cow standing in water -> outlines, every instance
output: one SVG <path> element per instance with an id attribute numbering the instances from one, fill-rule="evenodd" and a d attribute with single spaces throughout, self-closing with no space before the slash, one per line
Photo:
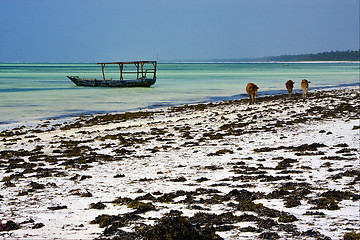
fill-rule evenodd
<path id="1" fill-rule="evenodd" d="M 290 99 L 292 95 L 293 85 L 294 87 L 294 82 L 292 80 L 288 80 L 285 85 L 288 91 L 288 96 Z"/>
<path id="2" fill-rule="evenodd" d="M 259 89 L 258 86 L 253 83 L 248 83 L 246 87 L 246 92 L 248 93 L 249 97 L 249 102 L 250 100 L 249 104 L 251 104 L 255 103 L 255 101 L 257 94 L 257 90 Z"/>
<path id="3" fill-rule="evenodd" d="M 310 84 L 311 82 L 305 79 L 304 78 L 301 82 L 301 86 L 303 94 L 302 97 L 303 95 L 303 99 L 306 99 L 308 95 L 309 82 Z"/>

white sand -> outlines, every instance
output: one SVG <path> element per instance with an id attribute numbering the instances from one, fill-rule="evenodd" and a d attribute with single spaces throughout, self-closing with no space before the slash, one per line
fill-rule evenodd
<path id="1" fill-rule="evenodd" d="M 9 219 L 20 224 L 21 229 L 9 231 L 0 231 L 0 236 L 4 239 L 93 239 L 99 236 L 104 229 L 89 223 L 101 214 L 117 215 L 134 211 L 124 205 L 116 205 L 109 202 L 120 196 L 133 198 L 158 191 L 168 193 L 179 190 L 194 191 L 199 188 L 216 189 L 226 194 L 235 189 L 270 193 L 279 187 L 284 182 L 303 182 L 311 184 L 314 189 L 297 207 L 285 208 L 283 199 L 257 199 L 255 203 L 261 203 L 268 207 L 295 215 L 300 220 L 293 222 L 300 232 L 314 230 L 333 239 L 342 239 L 344 233 L 359 230 L 359 201 L 347 200 L 338 201 L 339 210 L 310 209 L 315 206 L 307 200 L 318 198 L 320 194 L 329 190 L 350 191 L 359 194 L 359 182 L 349 185 L 355 178 L 347 176 L 335 179 L 329 177 L 346 171 L 355 170 L 359 171 L 359 129 L 352 130 L 354 126 L 359 126 L 359 118 L 350 113 L 344 112 L 339 116 L 319 119 L 317 113 L 305 114 L 312 107 L 326 107 L 330 110 L 344 102 L 354 106 L 359 106 L 359 98 L 355 98 L 358 89 L 347 88 L 334 92 L 324 92 L 325 98 L 315 98 L 313 91 L 308 100 L 281 100 L 261 102 L 253 106 L 240 102 L 207 108 L 203 111 L 190 110 L 178 112 L 167 110 L 149 118 L 130 120 L 123 122 L 39 133 L 28 133 L 24 135 L 0 138 L 0 150 L 32 150 L 37 146 L 43 147 L 42 151 L 48 155 L 58 155 L 52 151 L 59 148 L 60 140 L 93 140 L 79 146 L 88 146 L 99 154 L 119 155 L 114 150 L 123 149 L 136 151 L 121 160 L 109 162 L 101 160 L 90 164 L 91 168 L 85 169 L 73 168 L 43 161 L 44 166 L 36 165 L 43 168 L 56 168 L 60 171 L 67 172 L 68 176 L 35 177 L 36 173 L 30 173 L 10 181 L 16 185 L 8 188 L 3 180 L 0 187 L 0 220 L 4 225 Z M 255 180 L 243 181 L 227 181 L 223 179 L 241 176 L 232 171 L 235 163 L 244 161 L 246 166 L 259 168 L 261 163 L 266 170 L 266 175 L 279 176 L 291 175 L 292 180 L 266 181 Z M 192 216 L 201 210 L 189 209 L 188 204 L 155 202 L 158 211 L 150 211 L 142 215 L 146 219 L 141 221 L 147 224 L 154 224 L 153 218 L 159 218 L 172 209 L 182 210 L 184 216 Z M 284 149 L 255 153 L 254 149 L 297 146 L 314 143 L 321 143 L 327 146 L 317 148 L 325 154 L 297 156 L 295 151 Z M 243 134 L 223 136 L 221 139 L 203 140 L 204 134 L 210 132 L 226 134 L 220 127 L 236 121 L 244 123 L 252 122 L 244 127 L 234 127 L 243 129 Z M 216 233 L 225 239 L 254 239 L 259 233 L 238 231 L 240 227 L 253 226 L 257 223 L 243 222 L 238 224 L 236 229 Z M 149 138 L 146 142 L 132 144 L 124 147 L 119 140 L 108 139 L 104 141 L 99 137 L 121 133 L 130 136 Z M 231 208 L 225 203 L 212 205 L 196 204 L 209 209 L 204 212 L 220 214 L 226 212 L 232 212 L 237 215 L 243 214 Z M 275 168 L 280 161 L 278 157 L 297 159 L 287 170 L 298 170 L 302 173 L 281 174 Z M 24 170 L 20 167 L 6 172 L 7 159 L 2 159 L 0 170 L 0 180 Z M 21 197 L 18 193 L 28 189 L 30 181 L 46 185 L 45 189 L 37 190 Z M 308 118 L 307 122 L 275 127 L 276 121 L 290 122 L 295 116 Z M 345 156 L 336 152 L 344 148 L 333 146 L 347 143 L 351 156 Z M 107 207 L 103 210 L 89 209 L 89 204 L 103 201 Z M 282 239 L 305 239 L 310 237 L 301 236 L 297 238 L 283 232 L 277 231 Z M 92 197 L 84 197 L 73 195 L 71 191 L 77 189 L 82 193 L 87 191 L 92 193 Z M 325 156 L 342 156 L 344 160 L 332 160 L 320 159 Z M 303 215 L 308 211 L 324 212 L 324 216 Z M 67 209 L 49 211 L 48 207 L 67 205 Z M 224 149 L 234 151 L 219 155 L 207 155 Z M 44 227 L 37 229 L 32 229 L 35 223 L 43 223 Z M 90 178 L 71 180 L 76 174 Z M 173 182 L 181 176 L 187 180 L 181 182 Z M 200 182 L 195 181 L 203 177 L 209 180 Z M 124 177 L 114 178 L 116 174 L 124 174 Z M 263 126 L 273 126 L 267 132 Z M 225 183 L 221 186 L 212 187 L 211 185 Z M 248 189 L 239 185 L 250 184 Z M 181 201 L 186 197 L 179 197 L 175 201 Z M 133 231 L 130 225 L 124 230 Z M 164 133 L 153 134 L 160 129 Z M 29 157 L 24 156 L 25 161 L 30 162 Z M 22 223 L 31 219 L 34 223 Z M 343 98 L 335 97 L 335 93 Z M 151 152 L 149 149 L 160 150 Z M 203 198 L 210 197 L 204 194 Z"/>

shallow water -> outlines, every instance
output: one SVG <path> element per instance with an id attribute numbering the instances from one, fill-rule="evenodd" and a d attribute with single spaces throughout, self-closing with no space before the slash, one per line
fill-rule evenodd
<path id="1" fill-rule="evenodd" d="M 305 78 L 311 81 L 310 89 L 342 85 L 354 85 L 359 84 L 359 63 L 222 63 L 158 63 L 157 83 L 149 88 L 107 88 L 79 87 L 73 84 L 66 76 L 71 75 L 102 79 L 101 68 L 98 64 L 10 64 L 2 63 L 0 67 L 0 125 L 12 123 L 21 123 L 40 119 L 59 118 L 78 115 L 113 112 L 122 112 L 132 110 L 162 107 L 172 105 L 245 98 L 245 87 L 248 82 L 255 82 L 259 87 L 259 95 L 278 93 L 285 93 L 285 82 L 291 78 L 295 83 L 295 90 L 300 90 L 300 81 Z M 119 78 L 118 67 L 106 67 L 107 76 L 114 79 Z"/>

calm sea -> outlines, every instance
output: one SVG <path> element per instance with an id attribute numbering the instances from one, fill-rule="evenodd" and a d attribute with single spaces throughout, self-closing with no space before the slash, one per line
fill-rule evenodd
<path id="1" fill-rule="evenodd" d="M 222 63 L 158 63 L 157 83 L 149 88 L 122 88 L 80 87 L 73 84 L 66 76 L 71 75 L 101 79 L 101 68 L 96 64 L 10 64 L 2 63 L 0 67 L 0 126 L 16 123 L 25 123 L 42 119 L 57 118 L 98 113 L 119 112 L 142 109 L 156 108 L 187 103 L 194 103 L 245 98 L 245 87 L 248 82 L 255 82 L 259 87 L 259 95 L 285 93 L 285 82 L 291 78 L 295 83 L 295 89 L 299 91 L 301 79 L 305 78 L 311 81 L 310 89 L 344 85 L 359 85 L 359 63 Z M 118 78 L 118 68 L 106 68 L 109 77 Z"/>

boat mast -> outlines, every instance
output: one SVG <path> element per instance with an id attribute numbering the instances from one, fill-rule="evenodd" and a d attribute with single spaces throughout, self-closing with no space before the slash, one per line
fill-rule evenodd
<path id="1" fill-rule="evenodd" d="M 141 62 L 141 75 L 142 75 L 141 79 L 144 79 L 144 71 L 143 70 L 144 64 L 145 63 Z"/>
<path id="2" fill-rule="evenodd" d="M 140 63 L 136 62 L 134 63 L 137 68 L 137 79 L 139 79 L 139 64 Z"/>
<path id="3" fill-rule="evenodd" d="M 157 65 L 157 61 L 155 62 L 153 62 L 154 69 L 154 73 L 153 78 L 156 79 L 156 73 Z"/>
<path id="4" fill-rule="evenodd" d="M 104 71 L 105 64 L 101 63 L 102 71 L 104 81 L 105 80 L 105 76 Z"/>
<path id="5" fill-rule="evenodd" d="M 121 63 L 119 63 L 120 73 L 120 80 L 123 80 L 123 64 Z"/>

